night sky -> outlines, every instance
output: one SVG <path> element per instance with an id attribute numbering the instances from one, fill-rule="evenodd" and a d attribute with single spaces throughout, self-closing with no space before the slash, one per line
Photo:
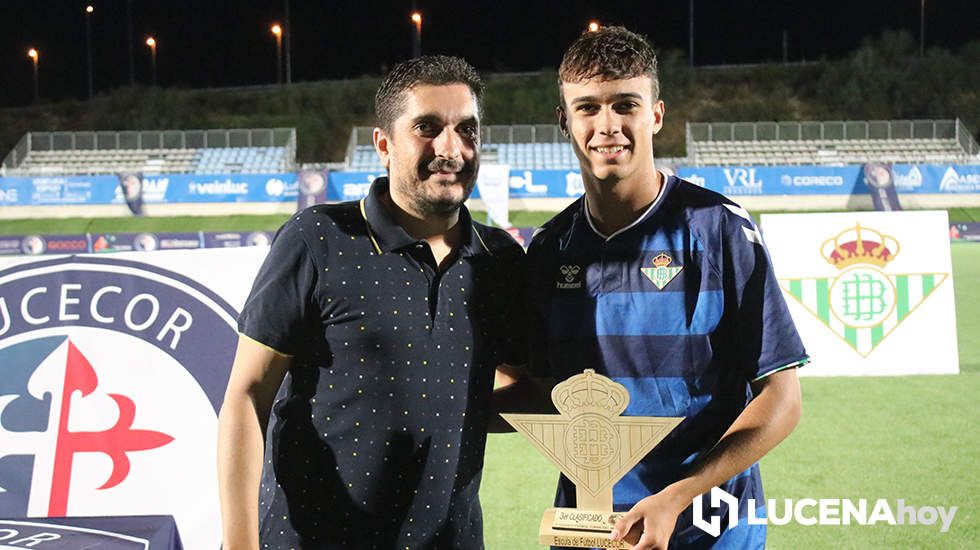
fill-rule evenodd
<path id="1" fill-rule="evenodd" d="M 423 13 L 422 52 L 461 54 L 482 71 L 531 71 L 558 65 L 562 51 L 593 18 L 604 24 L 621 24 L 647 35 L 659 50 L 679 50 L 687 57 L 689 0 L 647 1 L 461 1 L 419 0 L 415 3 Z M 151 34 L 158 40 L 158 78 L 161 85 L 187 88 L 241 86 L 275 82 L 275 40 L 269 29 L 272 23 L 283 21 L 284 0 L 131 0 L 136 83 L 150 81 L 150 54 L 144 38 Z M 888 29 L 906 29 L 918 41 L 920 0 L 819 0 L 803 1 L 695 0 L 695 61 L 697 65 L 773 61 L 782 59 L 782 32 L 787 30 L 790 61 L 840 58 L 861 44 L 862 39 Z M 32 97 L 32 68 L 25 51 L 32 46 L 40 51 L 40 91 L 43 101 L 87 96 L 84 5 L 94 5 L 91 20 L 95 94 L 130 83 L 125 0 L 0 0 L 0 106 L 28 105 Z M 290 0 L 292 32 L 292 75 L 295 82 L 379 74 L 386 67 L 411 55 L 414 28 L 409 19 L 413 1 L 354 0 L 320 1 Z M 926 0 L 926 47 L 956 48 L 979 37 L 980 4 L 977 0 Z"/>

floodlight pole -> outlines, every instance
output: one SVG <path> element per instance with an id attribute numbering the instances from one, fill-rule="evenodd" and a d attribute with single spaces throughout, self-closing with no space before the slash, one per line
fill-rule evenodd
<path id="1" fill-rule="evenodd" d="M 689 0 L 689 66 L 694 67 L 694 0 Z"/>
<path id="2" fill-rule="evenodd" d="M 145 43 L 150 49 L 151 58 L 151 62 L 152 86 L 156 88 L 157 82 L 157 63 L 156 54 L 157 42 L 153 36 L 147 38 Z"/>
<path id="3" fill-rule="evenodd" d="M 287 85 L 291 83 L 292 79 L 291 62 L 291 50 L 290 46 L 292 29 L 290 21 L 290 4 L 289 0 L 285 0 L 284 5 L 284 24 L 283 28 L 284 40 L 285 70 L 285 80 Z"/>
<path id="4" fill-rule="evenodd" d="M 39 102 L 39 84 L 38 71 L 39 53 L 35 48 L 31 48 L 28 52 L 28 57 L 32 60 L 33 68 L 33 81 L 34 99 L 34 103 Z"/>
<path id="5" fill-rule="evenodd" d="M 88 97 L 90 100 L 93 96 L 93 72 L 92 49 L 92 40 L 90 19 L 94 9 L 92 5 L 88 5 L 85 9 L 86 44 L 87 68 L 87 85 Z"/>
<path id="6" fill-rule="evenodd" d="M 132 13 L 132 0 L 127 0 L 126 9 L 127 33 L 128 56 L 129 70 L 129 82 L 130 86 L 135 86 L 135 64 L 134 57 L 133 36 Z"/>
<path id="7" fill-rule="evenodd" d="M 277 66 L 276 73 L 277 71 L 277 84 L 282 85 L 282 40 L 281 35 L 277 34 L 276 36 Z"/>
<path id="8" fill-rule="evenodd" d="M 921 0 L 920 5 L 920 56 L 924 56 L 924 12 L 926 0 Z"/>
<path id="9" fill-rule="evenodd" d="M 414 25 L 415 29 L 413 36 L 413 58 L 417 58 L 421 56 L 421 38 L 422 14 L 418 11 L 413 11 L 411 15 L 411 19 Z"/>
<path id="10" fill-rule="evenodd" d="M 276 44 L 276 81 L 277 85 L 282 85 L 282 39 L 283 29 L 279 24 L 275 24 L 271 27 L 271 31 L 275 38 Z"/>
<path id="11" fill-rule="evenodd" d="M 782 56 L 784 64 L 788 63 L 788 31 L 785 29 L 783 29 L 782 36 Z"/>

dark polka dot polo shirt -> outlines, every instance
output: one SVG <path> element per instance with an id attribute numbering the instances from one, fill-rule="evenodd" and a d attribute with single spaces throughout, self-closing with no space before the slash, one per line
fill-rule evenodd
<path id="1" fill-rule="evenodd" d="M 518 294 L 523 251 L 506 232 L 474 223 L 465 208 L 461 208 L 462 244 L 439 271 L 428 244 L 413 238 L 397 225 L 380 200 L 387 191 L 387 179 L 380 178 L 363 201 L 311 207 L 294 216 L 279 230 L 239 319 L 239 330 L 245 335 L 295 358 L 272 408 L 260 498 L 260 537 L 263 548 L 483 548 L 482 520 L 478 497 L 494 368 L 501 363 L 520 364 L 524 359 Z"/>

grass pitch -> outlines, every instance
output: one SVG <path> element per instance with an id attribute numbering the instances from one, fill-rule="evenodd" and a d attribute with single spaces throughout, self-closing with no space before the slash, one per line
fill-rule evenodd
<path id="1" fill-rule="evenodd" d="M 940 533 L 938 525 L 806 526 L 793 523 L 769 527 L 768 548 L 801 548 L 980 548 L 980 477 L 977 473 L 980 439 L 976 426 L 980 411 L 980 291 L 980 243 L 953 243 L 952 248 L 961 375 L 941 376 L 803 378 L 804 416 L 794 433 L 761 461 L 767 499 L 837 498 L 897 501 L 902 498 L 909 506 L 958 506 L 949 533 Z M 486 546 L 492 550 L 535 549 L 541 512 L 551 505 L 558 472 L 517 433 L 489 437 L 481 498 L 484 507 Z M 226 217 L 0 220 L 0 234 L 217 231 L 275 230 L 287 216 L 235 216 Z M 549 217 L 549 213 L 513 213 L 515 226 L 538 225 Z M 951 221 L 977 221 L 979 209 L 950 209 Z M 485 214 L 474 213 L 474 219 L 485 220 Z"/>
<path id="2" fill-rule="evenodd" d="M 270 215 L 198 216 L 88 218 L 0 219 L 0 235 L 22 235 L 35 233 L 58 234 L 133 232 L 238 231 L 275 231 L 290 215 Z M 531 211 L 512 211 L 509 217 L 514 227 L 537 227 L 554 215 L 554 212 Z M 950 222 L 971 222 L 980 221 L 980 208 L 948 208 Z M 472 218 L 483 223 L 487 220 L 486 212 L 472 211 Z M 766 212 L 752 212 L 756 216 Z"/>

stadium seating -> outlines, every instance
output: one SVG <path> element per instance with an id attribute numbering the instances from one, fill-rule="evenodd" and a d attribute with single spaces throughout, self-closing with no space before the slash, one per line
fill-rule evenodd
<path id="1" fill-rule="evenodd" d="M 898 120 L 892 121 L 762 122 L 734 123 L 687 123 L 688 162 L 693 166 L 732 165 L 844 165 L 871 162 L 900 163 L 960 163 L 975 162 L 977 145 L 959 120 L 916 121 Z"/>
<path id="2" fill-rule="evenodd" d="M 227 148 L 219 148 L 201 149 L 198 163 L 194 169 L 194 173 L 202 174 L 229 173 L 273 173 L 286 171 L 292 169 L 287 159 L 285 147 L 229 147 Z"/>
<path id="3" fill-rule="evenodd" d="M 384 167 L 380 163 L 373 145 L 357 145 L 350 155 L 348 162 L 349 169 L 353 171 L 383 171 Z"/>
<path id="4" fill-rule="evenodd" d="M 97 175 L 116 174 L 122 172 L 140 172 L 146 174 L 179 173 L 191 172 L 197 163 L 198 151 L 194 149 L 143 149 L 139 150 L 82 150 L 30 151 L 15 172 L 27 176 L 60 175 Z"/>
<path id="5" fill-rule="evenodd" d="M 482 162 L 507 164 L 516 169 L 550 169 L 573 170 L 578 168 L 578 162 L 568 142 L 561 138 L 556 125 L 514 125 L 510 126 L 488 126 L 483 128 L 481 147 Z M 355 127 L 352 132 L 346 163 L 350 171 L 380 171 L 384 170 L 369 139 L 371 129 L 366 127 Z"/>
<path id="6" fill-rule="evenodd" d="M 567 142 L 549 143 L 502 143 L 498 145 L 498 163 L 507 164 L 520 169 L 576 169 L 580 166 L 571 148 Z"/>
<path id="7" fill-rule="evenodd" d="M 484 162 L 493 162 L 503 164 L 507 164 L 516 169 L 561 169 L 570 170 L 578 168 L 578 162 L 571 148 L 568 143 L 516 143 L 484 144 L 481 148 L 481 154 Z M 380 171 L 384 170 L 373 147 L 368 145 L 357 145 L 352 154 L 348 164 L 351 171 Z"/>
<path id="8" fill-rule="evenodd" d="M 744 165 L 851 165 L 869 162 L 942 164 L 978 162 L 976 142 L 959 120 L 897 120 L 887 121 L 748 122 L 738 123 L 687 123 L 687 158 L 658 158 L 663 165 L 708 166 Z M 481 149 L 484 161 L 510 165 L 514 169 L 550 169 L 573 170 L 579 167 L 572 149 L 554 125 L 484 126 Z M 358 127 L 352 130 L 346 164 L 350 171 L 383 171 L 370 140 L 370 128 Z"/>
<path id="9" fill-rule="evenodd" d="M 941 140 L 937 139 L 911 140 L 825 140 L 782 142 L 750 141 L 706 142 L 696 143 L 691 156 L 695 165 L 834 165 L 859 164 L 871 161 L 894 163 L 955 163 L 964 161 L 964 151 L 955 140 Z"/>
<path id="10" fill-rule="evenodd" d="M 235 129 L 231 130 L 145 131 L 135 132 L 35 132 L 26 134 L 4 161 L 4 170 L 7 175 L 35 176 L 104 175 L 126 172 L 138 172 L 149 175 L 173 173 L 217 174 L 243 174 L 287 172 L 295 169 L 295 129 Z"/>

